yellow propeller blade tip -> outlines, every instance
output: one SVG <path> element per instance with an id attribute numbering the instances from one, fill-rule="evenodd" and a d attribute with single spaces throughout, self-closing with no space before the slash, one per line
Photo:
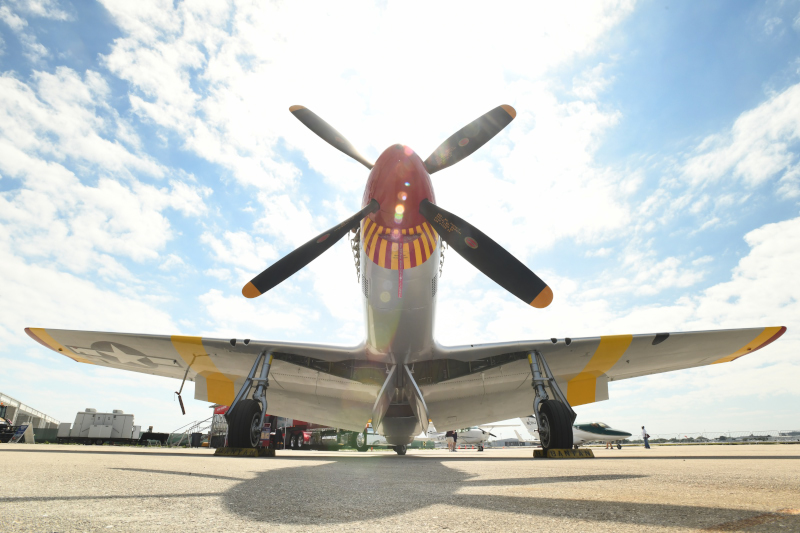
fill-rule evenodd
<path id="1" fill-rule="evenodd" d="M 513 120 L 516 116 L 516 111 L 512 106 L 508 105 L 501 105 L 501 106 L 511 117 Z"/>
<path id="2" fill-rule="evenodd" d="M 530 304 L 532 306 L 538 308 L 544 308 L 548 306 L 552 302 L 553 298 L 553 292 L 549 286 L 545 286 L 545 287 L 536 297 Z"/>
<path id="3" fill-rule="evenodd" d="M 294 112 L 298 110 L 305 109 L 305 107 L 300 105 L 294 105 L 289 108 L 290 112 L 294 113 Z"/>
<path id="4" fill-rule="evenodd" d="M 245 297 L 250 298 L 254 298 L 262 294 L 255 286 L 254 286 L 252 282 L 248 282 L 242 289 L 242 293 Z"/>

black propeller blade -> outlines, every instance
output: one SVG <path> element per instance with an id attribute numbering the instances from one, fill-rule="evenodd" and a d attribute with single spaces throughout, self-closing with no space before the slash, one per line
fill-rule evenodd
<path id="1" fill-rule="evenodd" d="M 420 204 L 420 212 L 441 236 L 447 244 L 479 270 L 512 294 L 533 307 L 542 308 L 546 307 L 552 302 L 553 294 L 549 286 L 506 250 L 478 229 L 457 216 L 424 199 Z"/>
<path id="2" fill-rule="evenodd" d="M 297 105 L 290 107 L 290 112 L 307 127 L 332 146 L 359 162 L 369 169 L 373 169 L 373 164 L 362 156 L 359 153 L 345 137 L 322 119 L 310 110 L 302 106 Z"/>
<path id="3" fill-rule="evenodd" d="M 254 278 L 243 287 L 242 294 L 248 298 L 254 298 L 268 291 L 301 269 L 328 249 L 349 231 L 357 227 L 364 217 L 379 210 L 379 203 L 373 199 L 366 207 L 345 221 L 314 238 L 276 262 Z"/>
<path id="4" fill-rule="evenodd" d="M 501 105 L 483 115 L 458 131 L 442 143 L 424 162 L 427 171 L 431 174 L 450 166 L 465 158 L 482 146 L 509 124 L 517 116 L 514 108 L 508 105 Z"/>

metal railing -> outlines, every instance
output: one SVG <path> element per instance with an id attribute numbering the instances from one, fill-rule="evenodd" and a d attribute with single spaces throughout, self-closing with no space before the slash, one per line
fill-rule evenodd
<path id="1" fill-rule="evenodd" d="M 169 434 L 171 435 L 167 440 L 168 447 L 180 447 L 183 443 L 185 438 L 187 444 L 190 444 L 190 437 L 192 433 L 203 433 L 207 434 L 210 432 L 213 418 L 213 416 L 203 420 L 196 420 L 178 428 Z M 173 435 L 180 434 L 180 437 L 177 443 L 173 443 Z"/>
<path id="2" fill-rule="evenodd" d="M 712 443 L 773 442 L 800 442 L 800 430 L 762 430 L 758 431 L 711 431 L 684 433 L 653 433 L 649 439 L 650 443 Z M 636 435 L 626 440 L 628 442 L 644 442 L 641 437 Z"/>

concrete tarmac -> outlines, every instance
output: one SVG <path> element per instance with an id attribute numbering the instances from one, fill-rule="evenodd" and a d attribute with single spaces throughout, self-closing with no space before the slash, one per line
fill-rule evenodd
<path id="1" fill-rule="evenodd" d="M 596 459 L 532 459 L 532 448 L 456 452 L 412 450 L 403 458 L 391 452 L 339 452 L 279 451 L 276 458 L 213 457 L 211 450 L 62 445 L 0 445 L 0 531 L 70 532 L 75 531 L 271 531 L 434 531 L 583 531 L 800 531 L 800 445 L 685 446 L 596 450 Z"/>

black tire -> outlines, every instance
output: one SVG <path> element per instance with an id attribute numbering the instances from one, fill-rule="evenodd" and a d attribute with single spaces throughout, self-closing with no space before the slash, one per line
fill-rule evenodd
<path id="1" fill-rule="evenodd" d="M 228 437 L 228 441 L 229 447 L 236 448 L 255 448 L 259 446 L 261 432 L 259 427 L 261 412 L 260 404 L 256 400 L 248 399 L 239 402 L 230 416 L 228 422 L 229 426 Z"/>
<path id="2" fill-rule="evenodd" d="M 569 409 L 560 402 L 552 400 L 547 400 L 541 404 L 540 412 L 541 426 L 539 429 L 539 434 L 542 446 L 545 451 L 552 449 L 569 449 L 573 447 L 573 436 L 571 422 L 571 415 Z"/>
<path id="3" fill-rule="evenodd" d="M 483 452 L 484 451 L 484 447 L 482 446 L 478 446 L 478 450 L 479 452 Z"/>
<path id="4" fill-rule="evenodd" d="M 398 455 L 402 456 L 406 455 L 407 450 L 407 446 L 405 445 L 396 445 L 398 446 L 394 446 L 394 449 L 397 454 Z"/>
<path id="5" fill-rule="evenodd" d="M 362 452 L 366 452 L 368 448 L 367 441 L 367 433 L 365 429 L 364 431 L 356 436 L 356 446 L 357 451 Z"/>
<path id="6" fill-rule="evenodd" d="M 622 449 L 622 447 L 620 443 L 617 443 L 617 449 Z"/>

